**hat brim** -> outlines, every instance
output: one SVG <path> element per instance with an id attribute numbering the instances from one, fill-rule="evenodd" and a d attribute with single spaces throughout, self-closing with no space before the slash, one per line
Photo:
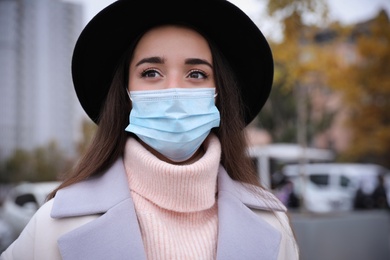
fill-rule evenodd
<path id="1" fill-rule="evenodd" d="M 260 111 L 270 94 L 273 78 L 273 61 L 271 49 L 262 33 L 249 17 L 236 6 L 225 0 L 199 0 L 195 1 L 177 0 L 153 0 L 143 1 L 119 0 L 110 5 L 97 14 L 86 26 L 79 37 L 74 50 L 72 61 L 72 77 L 77 96 L 83 108 L 87 114 L 94 122 L 98 124 L 99 115 L 109 89 L 114 73 L 119 61 L 132 42 L 142 33 L 155 25 L 171 23 L 185 23 L 199 29 L 216 44 L 226 58 L 236 74 L 245 108 L 245 124 L 250 123 Z"/>

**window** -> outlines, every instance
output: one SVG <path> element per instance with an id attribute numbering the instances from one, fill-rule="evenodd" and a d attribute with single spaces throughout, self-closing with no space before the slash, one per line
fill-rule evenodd
<path id="1" fill-rule="evenodd" d="M 350 180 L 348 177 L 341 175 L 339 181 L 341 183 L 339 183 L 341 187 L 347 187 L 349 186 L 351 181 Z"/>
<path id="2" fill-rule="evenodd" d="M 312 176 L 311 174 L 309 178 L 311 182 L 319 186 L 324 187 L 328 185 L 329 183 L 329 175 L 325 174 L 313 174 Z"/>
<path id="3" fill-rule="evenodd" d="M 29 193 L 25 193 L 27 194 L 22 194 L 17 196 L 15 199 L 15 203 L 20 206 L 24 206 L 27 203 L 31 202 L 37 204 L 37 202 L 33 194 Z"/>

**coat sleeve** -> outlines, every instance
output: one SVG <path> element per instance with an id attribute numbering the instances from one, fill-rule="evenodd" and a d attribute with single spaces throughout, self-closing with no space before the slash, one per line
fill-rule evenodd
<path id="1" fill-rule="evenodd" d="M 40 226 L 40 222 L 44 223 L 48 223 L 48 218 L 50 218 L 51 202 L 48 202 L 41 207 L 34 215 L 18 237 L 0 256 L 0 260 L 14 260 L 33 259 L 37 259 L 38 249 L 36 248 L 37 240 L 42 239 L 45 235 L 45 230 L 36 230 Z M 55 250 L 48 250 L 51 252 L 46 252 L 46 254 L 53 256 L 53 252 L 55 256 Z M 48 239 L 46 239 L 47 245 L 54 244 Z M 60 259 L 58 254 L 58 257 L 53 259 Z"/>
<path id="2" fill-rule="evenodd" d="M 20 235 L 0 256 L 0 260 L 24 260 L 28 259 L 33 260 L 39 260 L 43 259 L 58 260 L 62 259 L 60 253 L 57 243 L 59 237 L 68 232 L 97 218 L 99 216 L 92 215 L 77 217 L 73 217 L 61 219 L 55 219 L 50 216 L 53 203 L 52 199 L 43 205 L 34 215 L 24 229 Z"/>
<path id="3" fill-rule="evenodd" d="M 286 212 L 276 211 L 271 212 L 269 211 L 256 211 L 257 215 L 258 215 L 266 221 L 281 233 L 280 252 L 279 250 L 278 260 L 299 260 L 299 249 L 291 226 L 290 221 Z"/>
<path id="4" fill-rule="evenodd" d="M 292 229 L 290 221 L 287 214 L 284 212 L 277 212 L 278 219 L 280 222 L 282 235 L 281 248 L 278 259 L 281 260 L 289 259 L 290 260 L 299 260 L 299 249 L 297 244 L 296 241 L 294 233 Z"/>
<path id="5" fill-rule="evenodd" d="M 0 259 L 1 260 L 17 260 L 28 259 L 32 256 L 34 251 L 33 244 L 33 235 L 35 232 L 35 219 L 31 219 L 27 226 L 25 228 L 17 239 L 1 254 Z"/>

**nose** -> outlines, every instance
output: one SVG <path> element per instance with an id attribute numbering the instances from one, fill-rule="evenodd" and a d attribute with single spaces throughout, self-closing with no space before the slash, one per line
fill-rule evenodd
<path id="1" fill-rule="evenodd" d="M 167 79 L 166 83 L 167 83 L 165 88 L 169 89 L 174 88 L 184 88 L 181 76 L 178 72 L 174 71 L 173 71 L 167 75 Z"/>

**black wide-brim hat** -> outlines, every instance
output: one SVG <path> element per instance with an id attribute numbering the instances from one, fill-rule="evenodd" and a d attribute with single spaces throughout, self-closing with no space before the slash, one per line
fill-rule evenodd
<path id="1" fill-rule="evenodd" d="M 260 111 L 270 94 L 273 78 L 273 60 L 271 50 L 265 38 L 254 22 L 241 10 L 230 2 L 223 0 L 118 0 L 101 11 L 88 23 L 79 37 L 74 50 L 72 62 L 72 76 L 77 96 L 83 108 L 87 114 L 94 122 L 98 123 L 100 112 L 106 97 L 117 66 L 128 47 L 143 33 L 150 28 L 160 24 L 178 23 L 191 25 L 199 30 L 216 44 L 230 64 L 236 74 L 245 108 L 245 123 L 249 124 Z"/>

